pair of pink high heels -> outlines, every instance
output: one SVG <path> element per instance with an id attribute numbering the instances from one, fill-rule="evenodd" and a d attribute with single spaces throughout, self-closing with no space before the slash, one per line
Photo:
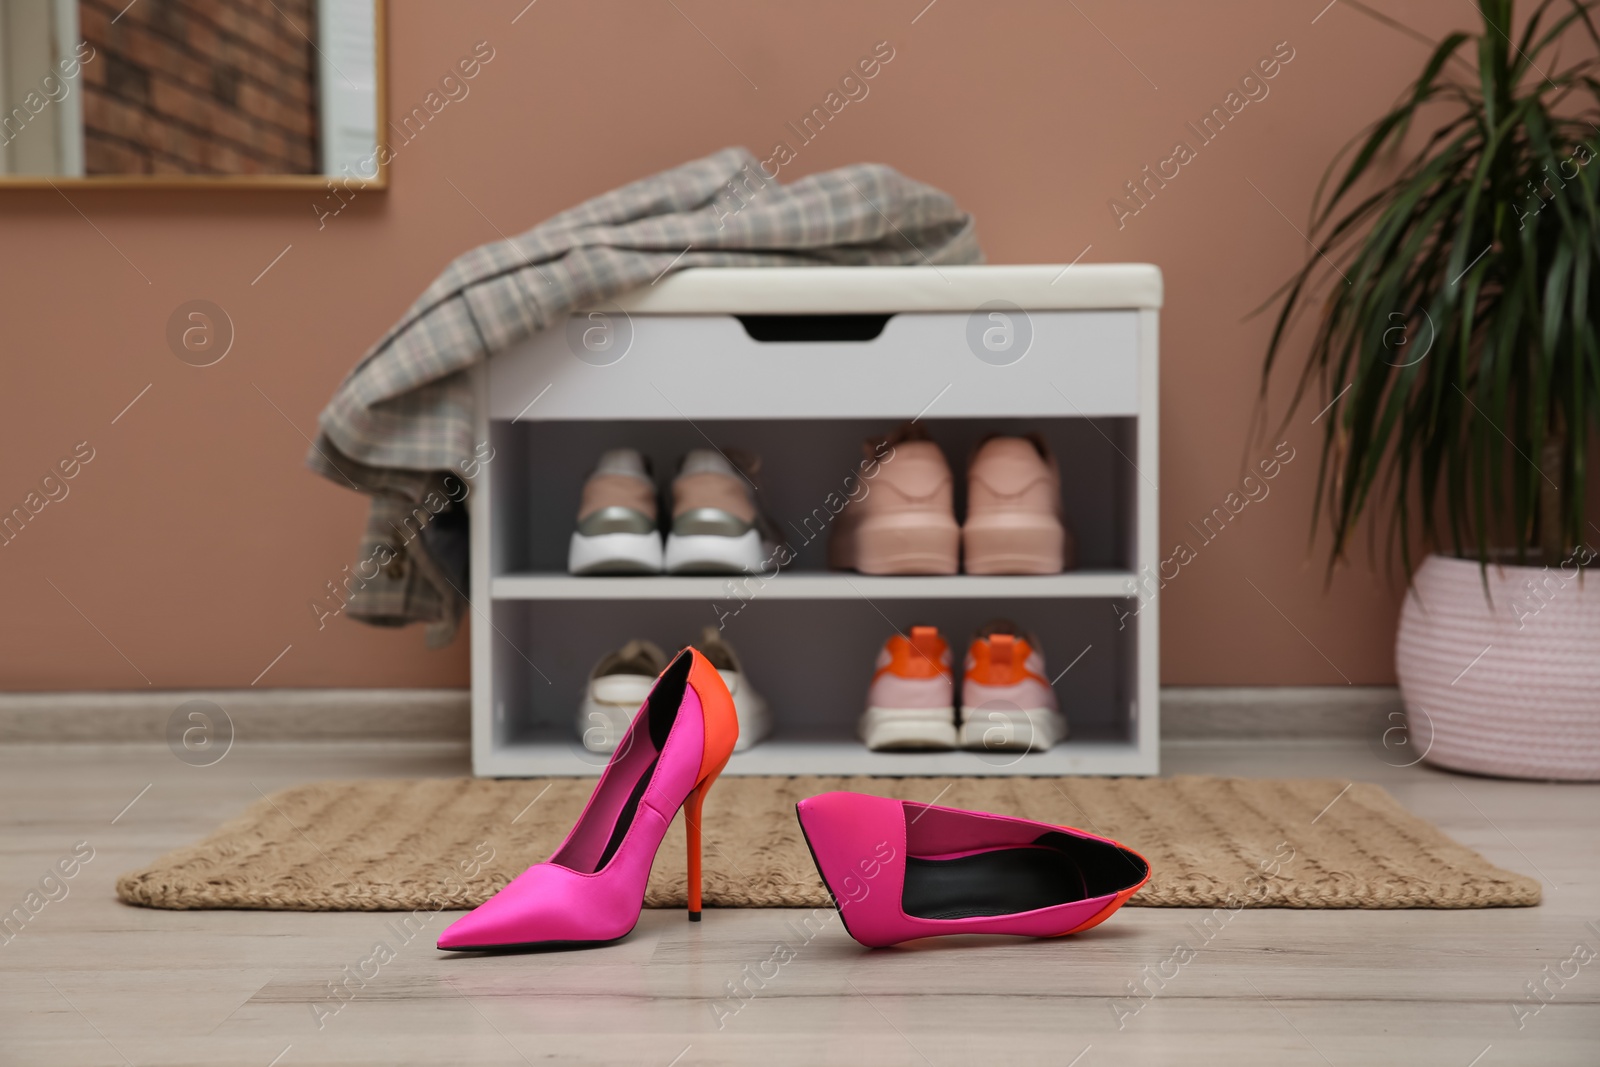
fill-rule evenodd
<path id="1" fill-rule="evenodd" d="M 800 824 L 820 873 L 852 938 L 874 948 L 922 937 L 960 933 L 994 933 L 1046 937 L 1077 933 L 1106 920 L 1148 879 L 1145 859 L 1116 842 L 1072 829 L 1015 818 L 837 791 L 802 800 L 797 806 Z M 605 944 L 628 935 L 640 915 L 651 864 L 676 810 L 684 808 L 688 850 L 688 909 L 691 922 L 701 918 L 701 817 L 705 795 L 732 753 L 738 730 L 733 701 L 715 668 L 696 649 L 684 649 L 658 678 L 572 831 L 548 861 L 530 867 L 486 902 L 447 928 L 437 943 L 441 950 L 483 951 Z"/>

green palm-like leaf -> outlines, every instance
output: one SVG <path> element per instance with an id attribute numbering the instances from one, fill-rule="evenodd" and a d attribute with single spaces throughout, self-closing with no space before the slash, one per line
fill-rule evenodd
<path id="1" fill-rule="evenodd" d="M 1344 556 L 1360 519 L 1376 498 L 1394 507 L 1388 537 L 1409 576 L 1417 543 L 1486 564 L 1499 549 L 1555 563 L 1585 542 L 1585 451 L 1600 410 L 1600 342 L 1589 314 L 1600 302 L 1600 176 L 1590 166 L 1600 154 L 1600 63 L 1591 58 L 1561 67 L 1556 52 L 1570 33 L 1591 51 L 1600 47 L 1592 0 L 1542 0 L 1517 34 L 1512 0 L 1478 0 L 1482 28 L 1442 39 L 1401 101 L 1333 161 L 1318 188 L 1312 206 L 1314 251 L 1290 281 L 1267 348 L 1262 379 L 1262 401 L 1296 315 L 1330 289 L 1291 403 L 1291 414 L 1314 388 L 1331 404 L 1325 425 L 1314 524 L 1326 509 L 1333 531 L 1330 566 Z M 1414 122 L 1422 111 L 1446 114 L 1417 150 L 1403 152 Z M 1455 76 L 1475 53 L 1474 80 Z M 1395 338 L 1430 347 L 1421 359 Z"/>

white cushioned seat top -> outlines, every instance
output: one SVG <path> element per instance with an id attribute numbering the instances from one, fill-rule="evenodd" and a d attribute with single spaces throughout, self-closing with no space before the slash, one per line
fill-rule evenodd
<path id="1" fill-rule="evenodd" d="M 1162 305 L 1163 283 L 1160 269 L 1150 264 L 1081 264 L 852 267 L 698 268 L 683 270 L 619 297 L 616 303 L 630 314 L 777 314 L 971 311 L 992 300 L 1003 300 L 1026 310 L 1087 309 L 1156 309 Z"/>

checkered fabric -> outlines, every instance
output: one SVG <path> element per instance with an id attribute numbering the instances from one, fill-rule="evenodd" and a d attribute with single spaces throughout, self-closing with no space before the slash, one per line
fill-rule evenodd
<path id="1" fill-rule="evenodd" d="M 600 302 L 673 271 L 691 267 L 962 264 L 982 261 L 973 221 L 945 194 L 878 164 L 853 165 L 780 185 L 745 148 L 731 148 L 594 198 L 512 238 L 481 246 L 457 258 L 353 369 L 322 413 L 318 438 L 306 460 L 311 470 L 374 497 L 346 612 L 375 626 L 427 622 L 429 645 L 451 640 L 466 602 L 465 486 L 477 472 L 474 404 L 469 373 L 473 365 L 553 324 L 560 325 L 568 311 Z"/>

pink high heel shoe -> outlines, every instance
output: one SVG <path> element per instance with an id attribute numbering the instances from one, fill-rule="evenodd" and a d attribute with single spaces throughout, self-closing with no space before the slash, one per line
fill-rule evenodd
<path id="1" fill-rule="evenodd" d="M 1145 858 L 1116 842 L 1072 829 L 1007 816 L 954 809 L 847 792 L 832 792 L 799 801 L 796 813 L 819 872 L 838 908 L 847 932 L 864 946 L 881 947 L 921 937 L 963 933 L 1009 934 L 1050 938 L 1076 933 L 1100 924 L 1125 903 L 1150 875 Z"/>
<path id="2" fill-rule="evenodd" d="M 717 670 L 698 651 L 687 647 L 661 673 L 614 754 L 576 825 L 550 859 L 527 869 L 487 901 L 445 929 L 436 946 L 443 950 L 498 950 L 605 944 L 628 935 L 639 918 L 652 862 L 676 810 L 684 807 L 688 850 L 688 909 L 691 922 L 701 918 L 701 813 L 706 794 L 732 753 L 739 729 L 733 701 Z"/>

